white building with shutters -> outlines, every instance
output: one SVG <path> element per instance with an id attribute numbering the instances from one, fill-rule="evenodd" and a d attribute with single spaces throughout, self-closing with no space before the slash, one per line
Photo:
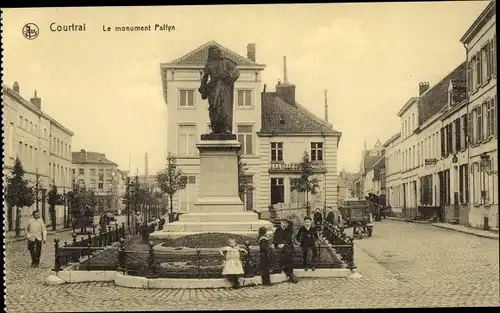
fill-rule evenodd
<path id="1" fill-rule="evenodd" d="M 290 179 L 298 177 L 298 165 L 305 150 L 309 153 L 315 167 L 315 174 L 320 182 L 321 190 L 317 195 L 311 197 L 312 202 L 322 206 L 326 203 L 336 206 L 337 188 L 337 148 L 341 133 L 333 130 L 331 125 L 315 116 L 295 102 L 295 86 L 286 82 L 276 86 L 276 92 L 260 92 L 263 88 L 261 78 L 265 65 L 257 63 L 255 57 L 255 44 L 248 44 L 246 58 L 213 41 L 210 41 L 178 59 L 160 65 L 162 83 L 168 116 L 167 135 L 167 151 L 177 157 L 177 165 L 186 175 L 188 184 L 186 188 L 174 197 L 174 207 L 176 211 L 187 212 L 193 208 L 198 196 L 199 160 L 196 144 L 202 134 L 210 133 L 207 100 L 202 100 L 198 92 L 203 68 L 208 55 L 208 48 L 214 44 L 221 49 L 224 56 L 236 62 L 241 75 L 235 83 L 235 97 L 233 121 L 233 131 L 242 145 L 242 159 L 246 163 L 245 180 L 255 187 L 248 191 L 244 194 L 244 203 L 247 210 L 266 211 L 269 205 L 276 204 L 295 207 L 305 202 L 305 197 L 291 190 Z"/>
<path id="2" fill-rule="evenodd" d="M 492 1 L 474 22 L 461 39 L 466 48 L 467 62 L 467 90 L 469 101 L 467 110 L 470 118 L 469 145 L 469 158 L 471 197 L 469 222 L 472 227 L 485 228 L 498 228 L 499 223 L 498 198 L 498 145 L 497 136 L 498 132 L 497 109 L 497 88 L 496 17 L 496 2 Z"/>

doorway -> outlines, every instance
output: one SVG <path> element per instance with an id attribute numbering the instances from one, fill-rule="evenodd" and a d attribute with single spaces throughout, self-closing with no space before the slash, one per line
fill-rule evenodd
<path id="1" fill-rule="evenodd" d="M 271 205 L 273 205 L 279 203 L 284 203 L 284 178 L 271 178 Z"/>

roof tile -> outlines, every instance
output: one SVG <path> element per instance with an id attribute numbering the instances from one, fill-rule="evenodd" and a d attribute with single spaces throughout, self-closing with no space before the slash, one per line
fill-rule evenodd
<path id="1" fill-rule="evenodd" d="M 262 124 L 261 133 L 317 133 L 319 132 L 335 134 L 340 134 L 339 132 L 333 129 L 325 123 L 323 123 L 309 116 L 309 114 L 301 111 L 300 107 L 296 107 L 283 101 L 275 92 L 267 92 L 262 94 L 262 112 L 261 116 L 262 120 Z"/>

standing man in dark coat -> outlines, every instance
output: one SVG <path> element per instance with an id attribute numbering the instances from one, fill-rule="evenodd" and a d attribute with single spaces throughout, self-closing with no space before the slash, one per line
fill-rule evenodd
<path id="1" fill-rule="evenodd" d="M 298 231 L 296 236 L 296 240 L 300 243 L 302 249 L 303 255 L 303 264 L 306 271 L 308 270 L 308 261 L 307 263 L 309 249 L 311 250 L 313 263 L 312 268 L 313 272 L 315 269 L 315 263 L 317 260 L 317 249 L 315 245 L 316 242 L 319 238 L 317 229 L 311 226 L 312 222 L 310 217 L 304 217 L 304 225 L 300 227 Z"/>
<path id="2" fill-rule="evenodd" d="M 318 208 L 316 208 L 316 209 L 313 216 L 314 222 L 314 226 L 316 227 L 317 231 L 321 231 L 321 229 L 323 222 L 323 215 L 320 209 Z"/>
<path id="3" fill-rule="evenodd" d="M 288 277 L 290 282 L 294 283 L 298 282 L 296 278 L 293 273 L 294 267 L 294 262 L 293 258 L 294 254 L 293 233 L 293 226 L 290 220 L 284 218 L 281 222 L 280 227 L 276 229 L 274 236 L 274 243 L 275 247 L 280 249 L 280 264 L 282 267 L 283 271 Z"/>
<path id="4" fill-rule="evenodd" d="M 327 210 L 328 212 L 326 218 L 326 222 L 327 222 L 333 226 L 335 225 L 335 213 L 334 215 L 333 211 L 331 207 L 328 207 Z"/>

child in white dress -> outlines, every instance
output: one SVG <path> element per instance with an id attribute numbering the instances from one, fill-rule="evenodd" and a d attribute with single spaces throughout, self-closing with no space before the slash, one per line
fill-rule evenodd
<path id="1" fill-rule="evenodd" d="M 237 243 L 234 239 L 229 239 L 229 246 L 221 249 L 221 253 L 225 258 L 222 274 L 228 278 L 233 284 L 233 288 L 239 288 L 240 286 L 238 278 L 243 275 L 244 275 L 244 271 L 243 266 L 240 259 L 240 252 L 246 252 L 245 250 L 239 247 Z"/>

